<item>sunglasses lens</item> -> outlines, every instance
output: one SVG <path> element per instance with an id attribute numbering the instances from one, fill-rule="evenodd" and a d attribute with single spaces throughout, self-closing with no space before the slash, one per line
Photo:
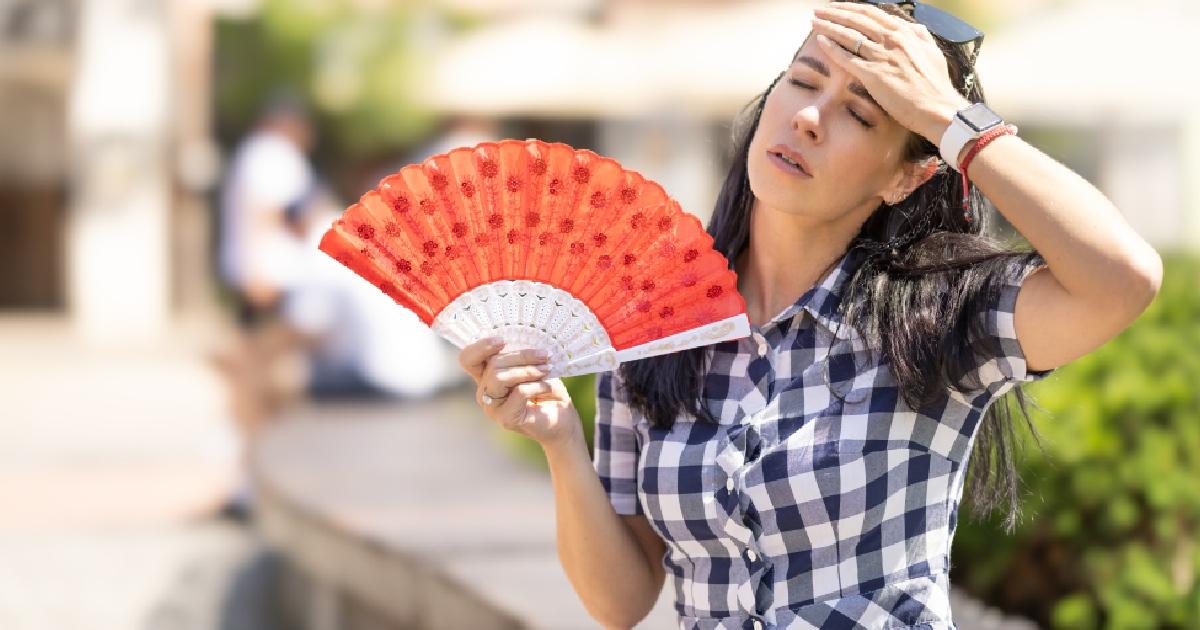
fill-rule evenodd
<path id="1" fill-rule="evenodd" d="M 955 16 L 940 9 L 924 3 L 917 3 L 914 8 L 914 19 L 923 24 L 934 34 L 948 41 L 961 44 L 973 41 L 982 37 L 982 32 Z"/>

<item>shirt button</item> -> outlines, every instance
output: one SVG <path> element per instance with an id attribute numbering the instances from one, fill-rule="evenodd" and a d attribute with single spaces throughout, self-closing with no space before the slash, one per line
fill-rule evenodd
<path id="1" fill-rule="evenodd" d="M 732 492 L 734 488 L 734 482 L 732 478 L 728 478 L 726 484 L 725 484 L 727 490 Z"/>
<path id="2" fill-rule="evenodd" d="M 763 626 L 761 621 L 759 619 L 755 618 L 752 623 L 755 630 L 761 630 Z"/>
<path id="3" fill-rule="evenodd" d="M 760 333 L 754 332 L 752 336 L 757 345 L 757 354 L 761 357 L 767 353 L 768 347 L 766 340 Z"/>
<path id="4" fill-rule="evenodd" d="M 746 553 L 747 558 L 752 562 L 756 561 L 757 557 L 757 555 L 752 549 L 748 549 Z"/>

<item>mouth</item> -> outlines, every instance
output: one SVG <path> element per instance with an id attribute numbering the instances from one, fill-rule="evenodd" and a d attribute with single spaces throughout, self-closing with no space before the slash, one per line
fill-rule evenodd
<path id="1" fill-rule="evenodd" d="M 768 151 L 771 161 L 785 171 L 800 176 L 807 178 L 812 178 L 811 172 L 802 157 L 797 153 L 781 145 L 777 145 Z"/>

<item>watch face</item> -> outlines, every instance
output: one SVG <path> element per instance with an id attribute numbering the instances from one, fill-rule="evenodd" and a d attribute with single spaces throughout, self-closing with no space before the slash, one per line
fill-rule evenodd
<path id="1" fill-rule="evenodd" d="M 960 118 L 976 131 L 983 131 L 1000 123 L 1004 120 L 983 103 L 977 103 L 957 113 Z"/>

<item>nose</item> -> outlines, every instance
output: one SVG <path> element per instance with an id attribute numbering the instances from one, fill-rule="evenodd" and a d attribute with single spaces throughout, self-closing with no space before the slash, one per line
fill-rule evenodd
<path id="1" fill-rule="evenodd" d="M 818 143 L 822 140 L 823 132 L 821 128 L 820 117 L 820 113 L 818 103 L 811 103 L 797 110 L 791 120 L 794 131 L 799 135 L 807 135 L 814 143 Z"/>

